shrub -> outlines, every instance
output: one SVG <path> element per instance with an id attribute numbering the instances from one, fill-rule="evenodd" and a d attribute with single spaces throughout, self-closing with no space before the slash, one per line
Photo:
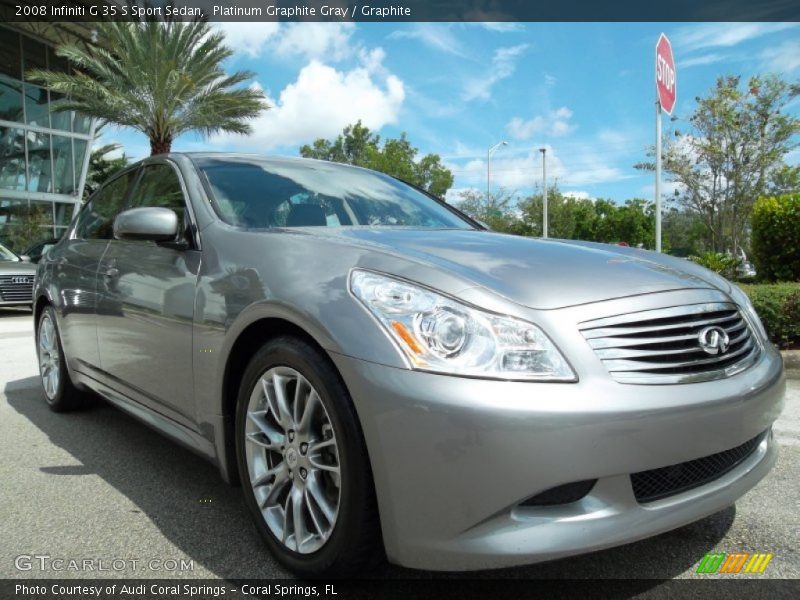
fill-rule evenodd
<path id="1" fill-rule="evenodd" d="M 740 286 L 751 300 L 772 342 L 783 348 L 800 346 L 800 283 L 782 283 L 778 284 L 756 284 Z"/>
<path id="2" fill-rule="evenodd" d="M 768 281 L 800 281 L 800 193 L 758 198 L 754 205 L 752 213 L 752 254 L 759 278 Z"/>
<path id="3" fill-rule="evenodd" d="M 736 269 L 740 263 L 740 260 L 730 255 L 716 252 L 706 252 L 698 256 L 690 256 L 689 259 L 696 263 L 717 273 L 729 279 L 734 279 L 736 276 Z"/>

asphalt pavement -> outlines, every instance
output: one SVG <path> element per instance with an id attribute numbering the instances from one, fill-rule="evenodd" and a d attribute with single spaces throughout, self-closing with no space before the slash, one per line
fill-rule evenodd
<path id="1" fill-rule="evenodd" d="M 109 577 L 142 578 L 266 578 L 289 577 L 268 554 L 253 528 L 239 489 L 226 486 L 213 466 L 102 401 L 89 410 L 66 414 L 54 414 L 46 406 L 37 373 L 30 311 L 0 309 L 0 524 L 0 578 Z M 800 578 L 798 519 L 800 497 L 800 373 L 795 372 L 790 381 L 786 407 L 774 429 L 781 449 L 776 469 L 733 506 L 700 521 L 653 538 L 609 550 L 527 567 L 465 575 L 469 577 L 534 578 L 644 578 L 663 579 L 705 577 L 694 572 L 706 552 L 769 552 L 775 555 L 762 578 Z M 433 574 L 387 566 L 375 574 L 379 577 L 429 577 Z M 72 570 L 70 560 L 85 561 L 80 570 Z"/>

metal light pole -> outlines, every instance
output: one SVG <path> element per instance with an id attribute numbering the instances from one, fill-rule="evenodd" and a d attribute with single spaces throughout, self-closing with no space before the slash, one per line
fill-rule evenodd
<path id="1" fill-rule="evenodd" d="M 501 141 L 494 145 L 489 147 L 487 151 L 487 203 L 490 198 L 490 162 L 492 154 L 501 146 L 508 145 L 507 141 Z"/>
<path id="2" fill-rule="evenodd" d="M 662 222 L 661 199 L 661 180 L 662 158 L 662 142 L 661 103 L 659 99 L 656 100 L 656 135 L 655 188 L 655 209 L 656 213 L 655 226 L 655 248 L 656 252 L 662 252 L 661 234 Z"/>
<path id="3" fill-rule="evenodd" d="M 548 238 L 548 201 L 547 190 L 546 167 L 546 148 L 540 148 L 539 150 L 542 154 L 542 169 L 543 191 L 543 238 Z"/>

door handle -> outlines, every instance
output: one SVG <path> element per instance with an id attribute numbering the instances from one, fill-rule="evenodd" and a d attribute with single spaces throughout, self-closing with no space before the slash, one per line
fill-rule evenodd
<path id="1" fill-rule="evenodd" d="M 119 271 L 118 269 L 114 267 L 110 267 L 104 273 L 105 277 L 110 279 L 113 278 L 117 278 L 119 275 Z"/>

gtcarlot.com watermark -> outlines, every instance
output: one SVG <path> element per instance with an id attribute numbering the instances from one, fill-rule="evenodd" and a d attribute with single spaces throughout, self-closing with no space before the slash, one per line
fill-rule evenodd
<path id="1" fill-rule="evenodd" d="M 117 572 L 140 571 L 165 572 L 165 573 L 194 571 L 194 561 L 190 559 L 154 558 L 141 559 L 137 558 L 64 557 L 39 554 L 20 554 L 14 558 L 14 566 L 18 571 L 63 572 Z"/>

